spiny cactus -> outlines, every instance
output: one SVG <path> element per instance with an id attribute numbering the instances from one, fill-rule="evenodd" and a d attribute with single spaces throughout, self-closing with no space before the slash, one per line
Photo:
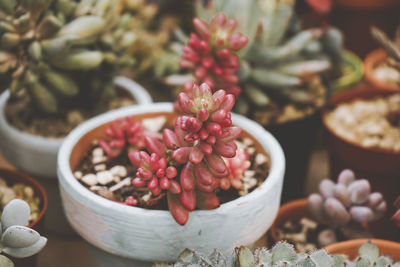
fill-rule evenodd
<path id="1" fill-rule="evenodd" d="M 18 199 L 14 199 L 7 204 L 3 210 L 1 217 L 0 229 L 1 237 L 0 246 L 1 244 L 1 251 L 15 258 L 22 258 L 29 257 L 41 251 L 47 243 L 47 239 L 34 230 L 25 226 L 28 222 L 30 214 L 30 210 L 29 206 L 25 201 Z M 13 266 L 12 262 L 4 256 L 0 255 L 0 266 L 9 267 Z"/>
<path id="2" fill-rule="evenodd" d="M 368 180 L 364 179 L 355 180 L 355 174 L 350 170 L 346 169 L 341 172 L 338 177 L 338 181 L 336 184 L 330 180 L 326 179 L 321 182 L 319 188 L 319 193 L 311 194 L 308 198 L 307 208 L 311 216 L 320 223 L 328 225 L 334 228 L 339 227 L 345 236 L 350 239 L 354 231 L 347 231 L 352 228 L 360 234 L 361 224 L 371 222 L 379 219 L 386 212 L 386 203 L 381 193 L 377 192 L 371 193 L 371 189 Z M 327 245 L 333 242 L 334 233 L 327 233 L 326 231 L 321 233 L 319 240 L 323 245 Z M 322 240 L 327 237 L 329 240 Z"/>
<path id="3" fill-rule="evenodd" d="M 0 73 L 11 78 L 10 89 L 13 94 L 25 89 L 38 108 L 45 113 L 57 113 L 65 105 L 82 107 L 88 109 L 101 110 L 114 93 L 112 81 L 116 72 L 120 67 L 132 64 L 132 58 L 125 52 L 135 40 L 134 35 L 130 30 L 130 16 L 120 8 L 121 1 L 101 0 L 90 1 L 80 0 L 45 0 L 31 1 L 19 0 L 17 1 L 2 1 L 0 8 L 1 41 L 0 46 Z"/>
<path id="4" fill-rule="evenodd" d="M 390 66 L 400 71 L 400 49 L 398 45 L 393 41 L 391 41 L 385 33 L 379 29 L 375 27 L 372 27 L 371 30 L 372 35 L 374 38 L 386 52 L 388 56 L 389 57 L 387 61 Z M 398 34 L 400 37 L 400 28 L 398 28 Z"/>
<path id="5" fill-rule="evenodd" d="M 112 122 L 106 132 L 106 138 L 99 141 L 99 145 L 106 153 L 109 159 L 120 156 L 122 152 L 126 151 L 130 161 L 137 171 L 135 176 L 130 183 L 139 190 L 148 189 L 153 197 L 145 203 L 139 203 L 145 206 L 151 206 L 166 195 L 170 212 L 176 221 L 180 224 L 185 224 L 189 217 L 189 212 L 196 208 L 205 209 L 215 209 L 221 204 L 215 192 L 220 188 L 227 191 L 232 184 L 236 188 L 240 188 L 240 175 L 249 168 L 248 154 L 244 151 L 240 151 L 238 158 L 234 158 L 238 149 L 235 140 L 241 135 L 241 128 L 233 126 L 230 112 L 235 102 L 235 98 L 232 94 L 228 94 L 223 90 L 218 90 L 214 94 L 208 84 L 204 83 L 199 86 L 195 84 L 187 85 L 184 92 L 180 93 L 175 108 L 178 116 L 175 121 L 174 129 L 164 128 L 162 134 L 144 130 L 140 122 L 134 122 L 133 118 L 129 117 Z M 132 196 L 124 201 L 126 205 L 136 205 L 140 202 Z"/>
<path id="6" fill-rule="evenodd" d="M 344 266 L 398 266 L 400 262 L 395 263 L 393 259 L 389 256 L 380 256 L 379 248 L 370 242 L 365 243 L 361 245 L 358 251 L 358 256 L 354 259 L 348 259 L 345 255 L 329 254 L 324 249 L 315 251 L 308 254 L 296 252 L 292 245 L 284 242 L 278 242 L 272 249 L 268 250 L 265 248 L 258 248 L 253 251 L 245 247 L 240 247 L 236 248 L 233 254 L 227 257 L 215 249 L 209 256 L 187 249 L 182 252 L 177 262 L 172 264 L 156 263 L 153 267 L 192 267 L 196 266 L 209 267 L 253 267 L 292 266 L 296 266 L 300 267 L 305 266 L 325 266 L 329 267 Z"/>

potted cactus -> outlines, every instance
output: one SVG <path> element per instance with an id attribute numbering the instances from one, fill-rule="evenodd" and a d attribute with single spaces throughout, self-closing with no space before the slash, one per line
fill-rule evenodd
<path id="1" fill-rule="evenodd" d="M 131 17 L 125 6 L 127 1 L 57 1 L 47 0 L 31 2 L 21 0 L 0 6 L 1 22 L 4 27 L 0 49 L 1 59 L 1 76 L 9 81 L 7 90 L 0 96 L 0 148 L 5 157 L 17 168 L 42 179 L 50 198 L 49 214 L 46 225 L 53 228 L 58 227 L 54 231 L 67 226 L 62 214 L 56 180 L 56 155 L 65 135 L 82 121 L 96 114 L 123 105 L 129 99 L 127 104 L 151 102 L 151 98 L 141 86 L 123 77 L 115 77 L 120 69 L 131 64 L 133 59 L 127 52 L 134 39 L 134 35 L 129 25 Z"/>
<path id="2" fill-rule="evenodd" d="M 205 8 L 204 1 L 196 1 L 197 17 L 193 20 L 196 33 L 192 33 L 188 39 L 178 35 L 186 44 L 180 64 L 183 72 L 166 77 L 167 84 L 176 85 L 194 79 L 200 82 L 206 82 L 217 87 L 230 88 L 231 92 L 238 96 L 235 111 L 251 118 L 263 125 L 276 136 L 284 148 L 289 168 L 285 180 L 284 200 L 299 197 L 305 176 L 311 144 L 318 125 L 318 111 L 325 102 L 329 91 L 322 82 L 321 74 L 327 72 L 336 64 L 341 65 L 342 37 L 339 31 L 333 28 L 324 29 L 316 28 L 301 30 L 294 13 L 294 1 L 267 1 L 263 3 L 255 1 L 207 1 Z M 225 57 L 229 60 L 221 67 L 210 63 L 218 57 Z M 213 43 L 217 38 L 233 41 L 234 45 L 227 42 Z M 205 53 L 201 46 L 205 41 L 211 50 Z M 238 20 L 237 25 L 230 20 L 217 12 L 225 13 L 229 18 Z M 292 137 L 293 132 L 297 133 L 298 137 L 302 142 L 295 141 Z M 182 44 L 173 44 L 170 48 L 179 51 L 177 47 L 182 46 Z"/>
<path id="3" fill-rule="evenodd" d="M 34 230 L 26 226 L 30 216 L 30 207 L 26 202 L 20 199 L 14 199 L 7 204 L 2 211 L 0 224 L 1 228 L 1 252 L 6 254 L 14 258 L 20 259 L 30 257 L 38 253 L 43 249 L 47 242 L 47 239 Z M 3 255 L 0 255 L 0 266 L 9 267 L 15 266 L 11 260 Z M 26 266 L 26 262 L 21 261 L 20 264 Z"/>
<path id="4" fill-rule="evenodd" d="M 269 251 L 265 248 L 258 248 L 253 251 L 245 247 L 237 247 L 234 252 L 225 257 L 220 251 L 215 250 L 208 255 L 187 249 L 181 253 L 176 263 L 172 264 L 162 263 L 156 263 L 154 267 L 203 266 L 228 267 L 243 266 L 248 267 L 265 266 L 265 267 L 286 265 L 295 266 L 328 266 L 332 267 L 339 266 L 357 266 L 362 263 L 366 266 L 375 266 L 381 263 L 385 266 L 397 266 L 396 260 L 398 260 L 398 251 L 396 251 L 396 245 L 392 243 L 392 250 L 388 250 L 386 246 L 381 250 L 380 243 L 375 241 L 369 242 L 364 239 L 361 243 L 357 243 L 356 252 L 346 253 L 348 251 L 335 251 L 332 249 L 322 250 L 317 250 L 310 253 L 297 253 L 291 244 L 283 242 L 278 242 Z"/>
<path id="5" fill-rule="evenodd" d="M 375 50 L 366 56 L 364 63 L 365 67 L 365 76 L 368 82 L 377 88 L 386 91 L 400 91 L 400 50 L 398 47 L 397 41 L 391 41 L 384 32 L 373 26 L 371 32 L 374 38 L 382 48 L 382 49 Z M 397 31 L 397 39 L 400 39 L 400 26 Z"/>
<path id="6" fill-rule="evenodd" d="M 381 193 L 377 192 L 371 192 L 371 188 L 369 182 L 364 179 L 355 179 L 355 174 L 350 170 L 343 170 L 340 174 L 336 184 L 328 179 L 324 179 L 319 186 L 319 193 L 311 194 L 307 199 L 303 199 L 290 202 L 282 206 L 277 218 L 270 230 L 271 236 L 275 241 L 286 240 L 295 244 L 296 249 L 303 252 L 326 246 L 341 241 L 359 238 L 372 238 L 374 234 L 369 231 L 367 224 L 380 219 L 386 211 L 386 203 Z"/>
<path id="7" fill-rule="evenodd" d="M 284 159 L 282 150 L 274 138 L 259 125 L 243 117 L 230 113 L 235 101 L 234 96 L 218 89 L 213 95 L 209 86 L 204 83 L 200 87 L 196 85 L 179 94 L 174 113 L 172 104 L 164 103 L 149 105 L 138 108 L 132 107 L 110 112 L 92 119 L 75 129 L 66 139 L 59 153 L 58 171 L 64 209 L 71 225 L 82 237 L 99 250 L 103 250 L 101 261 L 108 262 L 113 256 L 118 258 L 118 262 L 147 261 L 170 261 L 176 258 L 181 250 L 188 246 L 200 249 L 210 244 L 223 250 L 231 249 L 237 244 L 250 244 L 256 241 L 270 226 L 278 209 L 284 169 Z"/>

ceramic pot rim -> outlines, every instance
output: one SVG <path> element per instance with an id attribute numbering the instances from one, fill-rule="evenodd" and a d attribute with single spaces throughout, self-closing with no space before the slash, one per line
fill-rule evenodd
<path id="1" fill-rule="evenodd" d="M 4 113 L 4 108 L 10 96 L 9 90 L 7 90 L 0 95 L 0 123 L 1 127 L 4 127 L 4 131 L 7 131 L 11 137 L 29 145 L 30 144 L 37 144 L 37 147 L 41 147 L 41 150 L 45 150 L 50 153 L 58 148 L 62 143 L 64 138 L 56 138 L 46 137 L 35 135 L 25 132 L 21 131 L 8 123 Z M 118 76 L 114 79 L 115 85 L 125 88 L 129 91 L 135 99 L 138 104 L 148 104 L 153 102 L 151 97 L 147 91 L 139 84 L 126 77 Z"/>
<path id="2" fill-rule="evenodd" d="M 150 210 L 142 208 L 127 206 L 123 204 L 117 203 L 102 197 L 92 192 L 82 185 L 74 176 L 70 168 L 70 155 L 73 148 L 82 137 L 94 128 L 112 121 L 116 119 L 130 115 L 148 113 L 173 112 L 173 103 L 155 103 L 150 105 L 122 108 L 118 110 L 111 111 L 93 118 L 81 124 L 67 136 L 59 151 L 57 168 L 58 178 L 61 184 L 66 183 L 83 198 L 116 212 L 122 212 L 128 214 L 135 214 L 140 216 L 144 216 L 170 218 L 170 211 L 158 210 Z M 219 208 L 212 210 L 196 210 L 191 212 L 191 214 L 199 214 L 213 212 L 224 213 L 234 209 L 237 205 L 241 205 L 251 201 L 272 188 L 274 184 L 278 183 L 284 173 L 285 165 L 285 160 L 282 148 L 274 137 L 260 125 L 240 115 L 232 114 L 233 123 L 240 126 L 245 129 L 252 129 L 252 131 L 246 131 L 254 137 L 258 141 L 271 157 L 271 167 L 269 175 L 262 185 L 247 195 L 223 204 Z"/>

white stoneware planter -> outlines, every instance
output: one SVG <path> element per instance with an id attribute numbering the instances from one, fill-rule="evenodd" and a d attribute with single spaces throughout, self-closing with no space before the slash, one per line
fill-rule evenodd
<path id="1" fill-rule="evenodd" d="M 188 223 L 183 226 L 178 225 L 168 211 L 150 210 L 128 206 L 108 200 L 93 193 L 80 184 L 73 175 L 70 165 L 70 154 L 79 140 L 90 140 L 85 134 L 118 118 L 130 115 L 148 114 L 173 111 L 172 103 L 156 103 L 151 105 L 123 108 L 95 117 L 80 125 L 67 136 L 58 154 L 58 175 L 62 200 L 65 212 L 68 219 L 75 231 L 91 244 L 104 252 L 103 257 L 115 258 L 120 257 L 121 261 L 136 260 L 148 262 L 157 261 L 170 261 L 175 260 L 181 251 L 187 247 L 203 251 L 215 248 L 227 252 L 239 245 L 251 245 L 265 233 L 275 219 L 279 206 L 285 167 L 285 158 L 281 147 L 274 137 L 258 124 L 242 116 L 233 114 L 233 123 L 242 128 L 256 139 L 270 156 L 272 161 L 270 173 L 264 183 L 250 194 L 221 205 L 217 210 L 197 210 L 190 213 Z M 130 266 L 125 264 L 119 264 L 115 263 L 105 266 Z"/>
<path id="2" fill-rule="evenodd" d="M 18 169 L 31 175 L 38 178 L 49 178 L 56 179 L 57 154 L 58 150 L 64 139 L 47 138 L 26 133 L 19 130 L 8 123 L 5 117 L 4 110 L 7 101 L 9 97 L 9 91 L 4 91 L 0 97 L 0 151 L 10 163 Z M 147 104 L 152 103 L 152 98 L 142 86 L 125 77 L 117 77 L 115 80 L 115 84 L 127 90 L 134 98 L 138 104 Z"/>
<path id="3" fill-rule="evenodd" d="M 61 205 L 60 193 L 59 193 L 56 169 L 57 167 L 57 153 L 64 139 L 47 138 L 26 133 L 19 130 L 8 123 L 5 117 L 4 110 L 7 101 L 9 97 L 9 92 L 5 91 L 0 97 L 0 151 L 9 162 L 18 169 L 31 175 L 39 180 L 47 192 L 49 201 L 47 213 L 45 219 L 45 229 L 55 233 L 71 235 L 73 232 L 64 216 Z M 114 82 L 118 86 L 128 91 L 138 104 L 147 104 L 152 103 L 152 98 L 142 86 L 125 77 L 117 77 Z"/>

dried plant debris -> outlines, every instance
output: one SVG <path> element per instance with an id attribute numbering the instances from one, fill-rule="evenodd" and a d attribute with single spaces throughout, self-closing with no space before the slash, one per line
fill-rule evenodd
<path id="1" fill-rule="evenodd" d="M 358 99 L 347 103 L 343 103 L 327 114 L 326 120 L 329 127 L 337 134 L 348 141 L 356 143 L 367 148 L 378 148 L 393 151 L 400 151 L 400 94 L 394 94 L 386 97 L 378 97 L 370 100 Z"/>
<path id="2" fill-rule="evenodd" d="M 7 184 L 7 182 L 1 176 L 0 179 L 0 215 L 1 217 L 1 212 L 4 208 L 11 200 L 16 199 L 21 199 L 27 202 L 30 208 L 31 212 L 29 219 L 29 223 L 31 223 L 37 219 L 40 213 L 41 209 L 41 202 L 40 198 L 36 195 L 34 190 L 31 186 L 24 184 L 20 183 L 16 183 L 12 185 Z"/>

